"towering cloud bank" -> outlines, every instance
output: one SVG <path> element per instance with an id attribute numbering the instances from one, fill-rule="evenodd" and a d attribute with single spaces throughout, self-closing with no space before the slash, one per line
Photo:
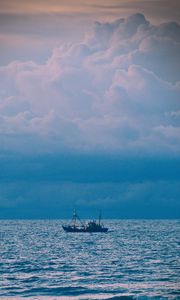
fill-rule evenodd
<path id="1" fill-rule="evenodd" d="M 102 152 L 140 154 L 177 154 L 180 148 L 179 138 L 180 134 L 179 122 L 180 112 L 179 104 L 180 98 L 180 25 L 174 22 L 166 23 L 155 26 L 149 23 L 142 14 L 136 14 L 124 19 L 119 19 L 111 23 L 95 23 L 92 33 L 87 35 L 82 43 L 62 46 L 53 50 L 52 55 L 43 65 L 39 65 L 34 62 L 25 62 L 15 61 L 4 67 L 0 67 L 0 135 L 1 151 L 44 152 L 60 151 L 95 152 Z"/>

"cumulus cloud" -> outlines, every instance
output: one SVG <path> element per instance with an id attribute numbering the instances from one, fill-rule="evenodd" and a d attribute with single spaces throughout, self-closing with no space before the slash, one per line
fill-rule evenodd
<path id="1" fill-rule="evenodd" d="M 136 14 L 124 19 L 119 19 L 110 23 L 95 23 L 94 28 L 80 44 L 66 45 L 53 49 L 51 57 L 42 65 L 32 62 L 15 61 L 6 66 L 0 68 L 0 126 L 1 144 L 3 150 L 34 151 L 32 144 L 36 143 L 36 151 L 42 152 L 61 151 L 99 151 L 123 153 L 127 152 L 132 153 L 177 153 L 179 149 L 179 126 L 180 70 L 180 25 L 174 22 L 165 23 L 160 25 L 153 25 L 141 14 Z M 13 142 L 17 137 L 17 143 Z"/>

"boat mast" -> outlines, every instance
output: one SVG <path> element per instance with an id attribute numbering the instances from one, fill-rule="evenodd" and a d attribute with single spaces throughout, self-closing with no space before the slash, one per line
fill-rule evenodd
<path id="1" fill-rule="evenodd" d="M 73 226 L 76 227 L 76 221 L 79 220 L 79 221 L 83 228 L 84 227 L 85 227 L 84 223 L 83 223 L 76 212 L 75 208 L 74 210 L 72 219 L 73 223 Z"/>
<path id="2" fill-rule="evenodd" d="M 76 226 L 76 222 L 77 218 L 78 217 L 75 209 L 74 209 L 72 218 L 73 226 L 75 227 Z"/>
<path id="3" fill-rule="evenodd" d="M 101 211 L 99 214 L 99 225 L 100 227 L 101 219 Z"/>

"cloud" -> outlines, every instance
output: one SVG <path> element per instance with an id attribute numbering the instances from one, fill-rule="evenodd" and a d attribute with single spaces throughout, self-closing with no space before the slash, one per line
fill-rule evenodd
<path id="1" fill-rule="evenodd" d="M 78 0 L 75 2 L 70 0 L 52 1 L 32 0 L 26 3 L 19 0 L 9 1 L 0 0 L 0 41 L 1 47 L 0 64 L 4 65 L 16 59 L 25 60 L 32 59 L 41 63 L 48 57 L 52 48 L 63 43 L 65 41 L 70 43 L 80 41 L 89 27 L 95 21 L 103 22 L 110 21 L 120 17 L 125 17 L 130 14 L 140 11 L 146 15 L 152 21 L 158 23 L 171 20 L 179 21 L 180 17 L 179 0 L 159 0 L 155 2 L 151 0 L 146 1 L 142 0 L 133 0 L 123 1 L 109 0 L 98 1 L 92 0 L 84 1 Z"/>
<path id="2" fill-rule="evenodd" d="M 0 122 L 1 150 L 8 151 L 34 152 L 39 153 L 59 151 L 82 152 L 101 152 L 139 154 L 177 154 L 179 150 L 179 135 L 178 118 L 180 91 L 180 42 L 179 37 L 180 25 L 174 22 L 158 25 L 151 24 L 143 15 L 138 13 L 127 18 L 114 21 L 110 23 L 95 23 L 92 33 L 87 35 L 81 43 L 66 45 L 53 49 L 52 54 L 44 64 L 39 64 L 29 61 L 25 62 L 15 61 L 6 66 L 0 68 Z"/>
<path id="3" fill-rule="evenodd" d="M 77 183 L 49 182 L 36 182 L 20 181 L 15 183 L 9 182 L 6 185 L 0 184 L 0 190 L 1 194 L 0 201 L 0 218 L 49 218 L 70 217 L 71 211 L 75 206 L 82 217 L 89 218 L 96 217 L 99 209 L 103 210 L 103 217 L 108 218 L 143 218 L 179 218 L 179 185 L 177 181 L 170 182 L 166 181 L 146 181 L 138 183 L 113 183 L 109 182 L 103 183 Z M 50 202 L 49 195 L 53 195 Z"/>
<path id="4" fill-rule="evenodd" d="M 68 153 L 61 155 L 48 155 L 44 156 L 40 155 L 24 156 L 15 154 L 7 156 L 7 152 L 4 156 L 1 153 L 0 160 L 1 169 L 0 176 L 0 218 L 57 218 L 70 217 L 71 211 L 76 207 L 82 217 L 91 218 L 96 217 L 99 210 L 102 210 L 104 217 L 115 218 L 179 218 L 179 197 L 180 193 L 179 176 L 179 166 L 180 160 L 177 158 L 133 158 L 121 157 L 113 155 L 71 155 Z"/>

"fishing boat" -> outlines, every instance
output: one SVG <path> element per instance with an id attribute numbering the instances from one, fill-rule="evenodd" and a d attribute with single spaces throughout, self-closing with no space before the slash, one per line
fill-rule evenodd
<path id="1" fill-rule="evenodd" d="M 101 214 L 99 215 L 99 219 L 98 221 L 92 220 L 94 221 L 89 221 L 87 224 L 83 222 L 82 221 L 77 214 L 75 210 L 70 224 L 64 225 L 62 225 L 63 228 L 65 232 L 80 233 L 90 233 L 99 232 L 106 233 L 108 230 L 108 228 L 103 225 L 101 221 Z"/>

